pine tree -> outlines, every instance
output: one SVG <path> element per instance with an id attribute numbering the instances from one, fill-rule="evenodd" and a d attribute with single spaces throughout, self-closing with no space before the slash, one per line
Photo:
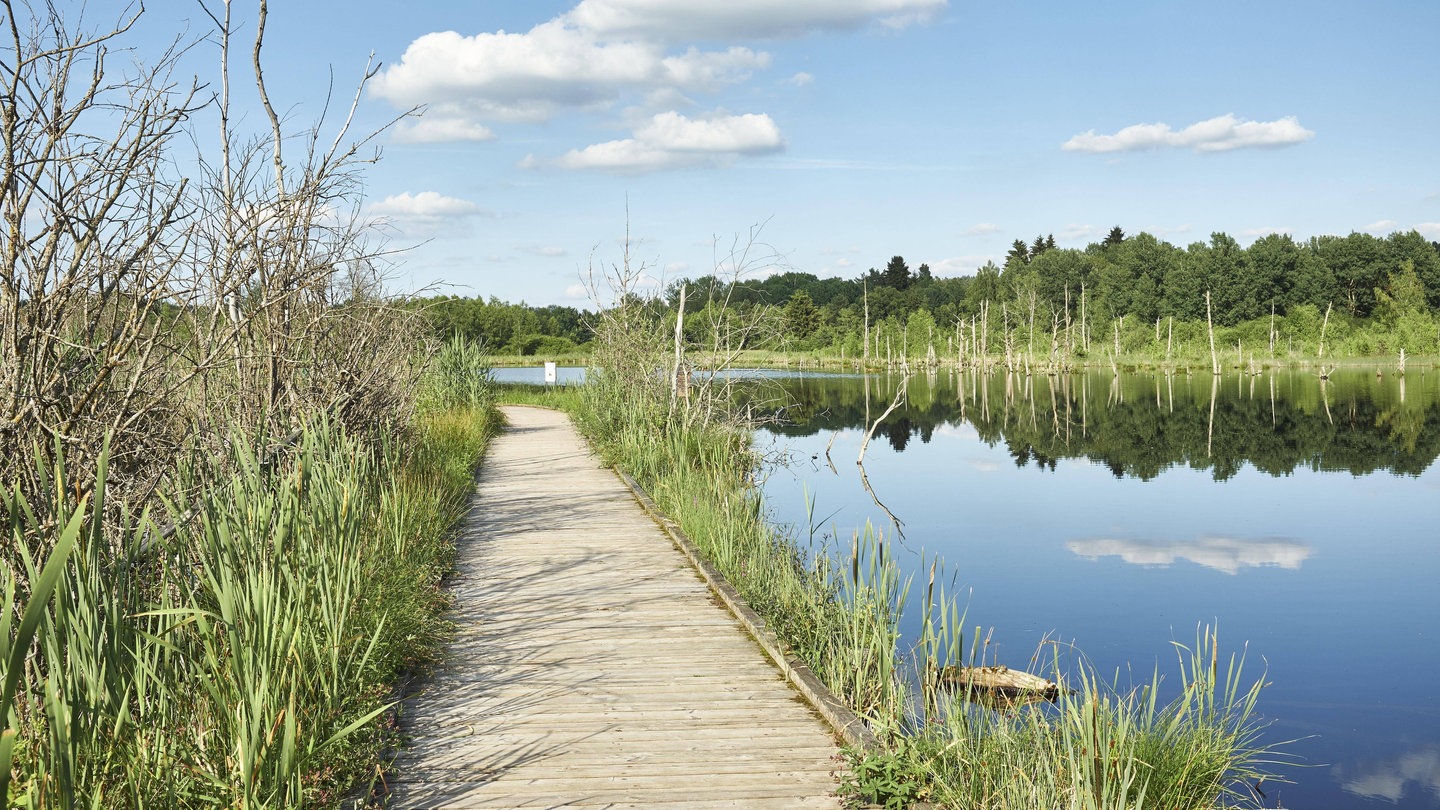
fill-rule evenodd
<path id="1" fill-rule="evenodd" d="M 909 269 L 903 258 L 897 254 L 889 261 L 883 274 L 883 285 L 902 291 L 908 288 L 913 280 Z"/>

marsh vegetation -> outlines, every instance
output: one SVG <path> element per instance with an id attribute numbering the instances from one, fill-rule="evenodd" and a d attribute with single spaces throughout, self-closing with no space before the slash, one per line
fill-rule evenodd
<path id="1" fill-rule="evenodd" d="M 465 343 L 436 347 L 411 312 L 382 292 L 383 251 L 355 215 L 357 181 L 372 133 L 350 133 L 348 120 L 296 130 L 270 106 L 262 65 L 265 2 L 255 31 L 236 31 L 227 5 L 213 7 L 218 92 L 174 79 L 186 42 L 148 64 L 122 64 L 139 4 L 99 28 L 60 5 L 4 2 L 0 165 L 0 560 L 0 795 L 9 807 L 330 807 L 374 777 L 394 734 L 389 712 L 401 676 L 425 668 L 446 630 L 439 579 L 449 567 L 449 530 L 461 509 L 493 418 L 481 357 Z M 263 102 L 267 130 L 251 137 L 231 120 L 229 50 L 243 40 L 253 58 L 248 80 Z"/>

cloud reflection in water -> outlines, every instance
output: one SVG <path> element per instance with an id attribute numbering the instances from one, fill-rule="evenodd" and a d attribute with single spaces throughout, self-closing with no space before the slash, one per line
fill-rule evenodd
<path id="1" fill-rule="evenodd" d="M 1424 746 L 1417 749 L 1404 753 L 1392 762 L 1373 763 L 1352 769 L 1337 766 L 1336 770 L 1346 791 L 1361 797 L 1387 800 L 1397 804 L 1405 795 L 1407 785 L 1412 784 L 1434 796 L 1440 796 L 1440 748 Z"/>
<path id="2" fill-rule="evenodd" d="M 1193 542 L 1160 543 L 1148 541 L 1100 538 L 1069 541 L 1066 546 L 1075 554 L 1088 559 L 1096 560 L 1102 557 L 1117 556 L 1125 562 L 1146 567 L 1167 567 L 1179 560 L 1185 560 L 1232 575 L 1236 574 L 1243 568 L 1273 566 L 1295 570 L 1314 552 L 1308 545 L 1294 540 L 1280 539 L 1248 539 L 1213 536 L 1204 536 Z"/>

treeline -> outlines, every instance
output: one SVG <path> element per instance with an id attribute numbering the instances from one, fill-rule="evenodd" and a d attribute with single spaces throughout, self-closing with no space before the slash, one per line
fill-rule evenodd
<path id="1" fill-rule="evenodd" d="M 1103 239 L 1082 249 L 1058 248 L 1052 235 L 1014 242 L 1002 266 L 989 261 L 972 276 L 937 278 L 926 263 L 913 270 L 902 255 L 851 280 L 794 272 L 738 281 L 714 276 L 673 282 L 655 303 L 675 311 L 686 288 L 686 336 L 701 346 L 721 333 L 744 344 L 734 348 L 800 351 L 874 360 L 925 359 L 928 354 L 1084 358 L 1141 354 L 1194 358 L 1208 352 L 1207 302 L 1221 348 L 1278 357 L 1315 355 L 1324 329 L 1327 353 L 1360 356 L 1440 353 L 1440 245 L 1411 230 L 1382 238 L 1362 233 L 1297 241 L 1284 234 L 1267 235 L 1245 248 L 1224 232 L 1182 248 L 1144 232 L 1129 237 L 1117 226 Z M 534 308 L 477 299 L 441 298 L 424 301 L 437 329 L 483 339 L 493 350 L 508 354 L 556 353 L 582 346 L 591 338 L 586 313 L 567 307 Z"/>
<path id="2" fill-rule="evenodd" d="M 447 338 L 456 334 L 481 343 L 492 353 L 505 355 L 552 356 L 577 353 L 593 339 L 593 316 L 590 312 L 565 306 L 530 307 L 523 303 L 513 304 L 503 302 L 493 296 L 489 299 L 440 296 L 413 300 L 412 305 L 424 312 L 438 336 Z"/>

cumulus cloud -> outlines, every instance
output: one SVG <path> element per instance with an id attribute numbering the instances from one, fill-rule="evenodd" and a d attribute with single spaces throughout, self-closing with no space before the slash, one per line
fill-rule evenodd
<path id="1" fill-rule="evenodd" d="M 796 87 L 802 87 L 807 86 L 813 83 L 815 77 L 811 74 L 807 72 L 798 72 L 787 79 L 786 83 Z"/>
<path id="2" fill-rule="evenodd" d="M 965 229 L 961 234 L 965 236 L 971 236 L 986 235 L 996 233 L 1001 230 L 1000 226 L 996 224 L 987 222 L 982 222 Z"/>
<path id="3" fill-rule="evenodd" d="M 474 217 L 489 214 L 474 202 L 443 195 L 433 191 L 424 191 L 416 194 L 404 192 L 367 205 L 365 210 L 370 216 L 396 227 L 405 235 L 422 237 L 462 235 L 468 228 L 468 221 Z"/>
<path id="4" fill-rule="evenodd" d="M 551 165 L 566 169 L 589 169 L 626 173 L 640 173 L 685 167 L 727 165 L 739 157 L 767 154 L 784 150 L 784 141 L 775 122 L 765 114 L 717 115 L 692 119 L 674 111 L 657 114 L 636 130 L 631 138 L 601 143 L 571 151 L 550 162 L 529 158 L 521 165 L 529 167 Z"/>
<path id="5" fill-rule="evenodd" d="M 1388 233 L 1394 230 L 1398 224 L 1395 220 L 1383 219 L 1364 225 L 1362 230 L 1366 232 L 1375 233 Z"/>
<path id="6" fill-rule="evenodd" d="M 1440 239 L 1440 222 L 1425 222 L 1415 225 L 1414 229 L 1423 235 L 1433 239 Z"/>
<path id="7" fill-rule="evenodd" d="M 1313 553 L 1309 546 L 1297 541 L 1281 539 L 1265 539 L 1257 540 L 1221 537 L 1203 537 L 1193 542 L 1159 543 L 1136 540 L 1102 538 L 1070 541 L 1066 547 L 1074 553 L 1088 559 L 1115 556 L 1128 563 L 1148 567 L 1167 567 L 1179 560 L 1185 560 L 1232 575 L 1244 568 L 1268 566 L 1296 569 Z"/>
<path id="8" fill-rule="evenodd" d="M 854 30 L 875 22 L 890 27 L 898 27 L 933 18 L 947 6 L 947 0 L 789 0 L 779 3 L 769 0 L 584 0 L 565 16 L 578 27 L 607 35 L 638 36 L 665 40 L 731 38 L 773 39 L 795 37 L 818 31 Z"/>
<path id="9" fill-rule="evenodd" d="M 706 50 L 690 42 L 790 37 L 818 31 L 852 29 L 876 22 L 892 27 L 933 16 L 945 7 L 947 0 L 733 0 L 583 0 L 571 10 L 522 32 L 497 31 L 466 35 L 453 31 L 429 32 L 410 43 L 398 61 L 381 71 L 370 84 L 370 92 L 400 108 L 425 107 L 425 117 L 397 127 L 395 138 L 409 142 L 480 141 L 495 138 L 491 123 L 541 123 L 564 111 L 602 112 L 642 98 L 649 112 L 689 103 L 689 93 L 712 93 L 746 80 L 771 66 L 771 55 L 736 43 Z M 814 79 L 809 73 L 797 73 L 785 81 L 801 87 Z"/>
<path id="10" fill-rule="evenodd" d="M 400 107 L 429 104 L 429 113 L 444 121 L 546 121 L 560 109 L 609 105 L 627 90 L 647 91 L 657 89 L 708 90 L 747 78 L 753 70 L 769 65 L 769 55 L 738 46 L 722 51 L 689 50 L 679 55 L 667 55 L 660 42 L 634 40 L 604 41 L 559 19 L 536 26 L 526 33 L 496 32 L 465 36 L 453 31 L 429 33 L 411 42 L 398 63 L 377 74 L 371 86 L 376 95 Z"/>
<path id="11" fill-rule="evenodd" d="M 1302 127 L 1294 115 L 1268 122 L 1238 120 L 1232 113 L 1193 124 L 1179 131 L 1172 130 L 1168 124 L 1161 123 L 1132 125 L 1109 135 L 1097 134 L 1093 129 L 1074 136 L 1061 145 L 1063 150 L 1096 153 L 1133 151 L 1164 148 L 1186 148 L 1202 152 L 1214 152 L 1245 148 L 1290 146 L 1309 140 L 1315 133 Z"/>

